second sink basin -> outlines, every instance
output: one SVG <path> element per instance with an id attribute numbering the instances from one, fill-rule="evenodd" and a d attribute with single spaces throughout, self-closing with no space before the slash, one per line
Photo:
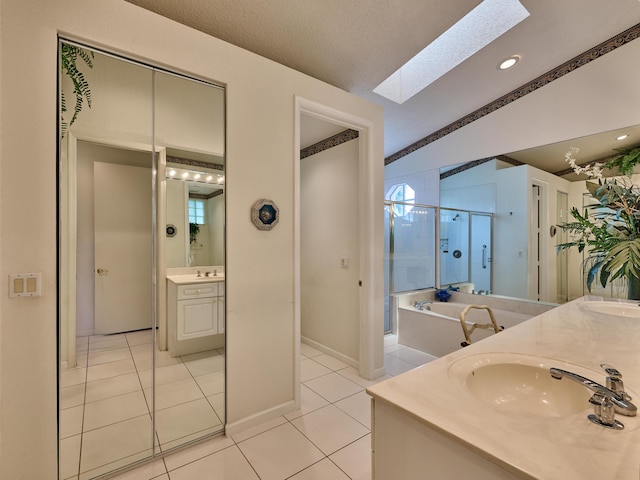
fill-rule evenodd
<path id="1" fill-rule="evenodd" d="M 640 303 L 630 302 L 599 301 L 585 301 L 582 305 L 582 309 L 595 313 L 605 314 L 623 317 L 640 318 Z"/>
<path id="2" fill-rule="evenodd" d="M 457 382 L 471 395 L 497 409 L 502 411 L 542 417 L 564 417 L 591 409 L 589 401 L 591 394 L 587 389 L 576 383 L 566 379 L 560 380 L 552 379 L 548 368 L 555 367 L 575 372 L 598 381 L 602 374 L 561 361 L 532 355 L 496 352 L 469 356 L 454 362 L 449 369 L 449 375 L 452 380 Z"/>

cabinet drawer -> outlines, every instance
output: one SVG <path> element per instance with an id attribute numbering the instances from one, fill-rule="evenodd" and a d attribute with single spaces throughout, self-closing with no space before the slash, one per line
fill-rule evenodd
<path id="1" fill-rule="evenodd" d="M 203 298 L 207 297 L 218 296 L 218 285 L 215 283 L 202 283 L 204 284 L 199 284 L 179 285 L 177 289 L 177 296 L 178 300 L 196 298 Z"/>

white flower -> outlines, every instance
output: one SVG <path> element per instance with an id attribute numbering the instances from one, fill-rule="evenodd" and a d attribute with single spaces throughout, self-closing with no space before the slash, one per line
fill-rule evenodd
<path id="1" fill-rule="evenodd" d="M 584 174 L 591 178 L 603 178 L 603 164 L 598 162 L 582 167 L 576 164 L 576 160 L 572 157 L 579 152 L 579 148 L 575 147 L 570 147 L 569 151 L 564 155 L 565 159 L 569 164 L 576 174 Z"/>

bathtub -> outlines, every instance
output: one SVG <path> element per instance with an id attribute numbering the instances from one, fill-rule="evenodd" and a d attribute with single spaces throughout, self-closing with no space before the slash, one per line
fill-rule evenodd
<path id="1" fill-rule="evenodd" d="M 398 307 L 398 343 L 424 352 L 439 357 L 443 356 L 461 348 L 461 342 L 466 340 L 458 317 L 467 304 L 451 302 L 436 302 L 424 306 L 425 310 L 419 310 L 412 306 Z M 532 315 L 491 308 L 497 324 L 506 328 L 514 326 L 532 317 Z M 485 324 L 491 322 L 488 312 L 483 309 L 470 309 L 465 317 L 468 327 L 475 323 Z M 494 334 L 493 330 L 476 329 L 470 336 L 473 343 Z M 430 306 L 430 310 L 425 309 Z"/>

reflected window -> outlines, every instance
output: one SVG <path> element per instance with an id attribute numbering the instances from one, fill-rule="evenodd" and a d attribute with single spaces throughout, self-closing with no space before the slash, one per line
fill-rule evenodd
<path id="1" fill-rule="evenodd" d="M 189 199 L 188 207 L 189 215 L 189 223 L 193 223 L 201 225 L 205 225 L 205 204 L 203 200 L 197 199 Z"/>
<path id="2" fill-rule="evenodd" d="M 413 209 L 412 204 L 415 204 L 415 192 L 407 183 L 403 183 L 392 186 L 385 199 L 395 202 L 399 202 L 402 204 L 395 204 L 394 209 L 395 213 L 400 216 L 405 216 Z"/>

